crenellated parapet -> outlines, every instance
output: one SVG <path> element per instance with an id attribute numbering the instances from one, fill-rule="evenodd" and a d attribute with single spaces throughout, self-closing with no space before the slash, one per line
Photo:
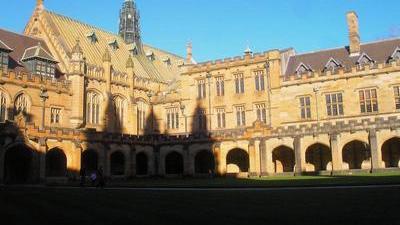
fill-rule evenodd
<path id="1" fill-rule="evenodd" d="M 50 77 L 31 74 L 23 72 L 18 72 L 13 70 L 9 70 L 4 73 L 0 68 L 0 74 L 2 74 L 0 77 L 0 85 L 8 84 L 12 84 L 26 88 L 32 88 L 39 89 L 44 88 L 49 91 L 53 91 L 59 93 L 64 93 L 69 94 L 71 91 L 71 82 L 67 80 L 58 79 Z"/>

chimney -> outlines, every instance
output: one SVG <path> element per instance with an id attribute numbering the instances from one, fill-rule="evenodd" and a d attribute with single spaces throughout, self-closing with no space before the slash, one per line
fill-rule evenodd
<path id="1" fill-rule="evenodd" d="M 352 11 L 347 13 L 347 20 L 349 32 L 349 39 L 350 43 L 349 46 L 350 56 L 358 56 L 360 53 L 360 41 L 359 28 L 358 17 L 356 13 L 357 12 Z"/>
<path id="2" fill-rule="evenodd" d="M 187 45 L 187 56 L 186 60 L 188 64 L 192 64 L 193 59 L 192 48 L 192 44 L 190 41 Z"/>

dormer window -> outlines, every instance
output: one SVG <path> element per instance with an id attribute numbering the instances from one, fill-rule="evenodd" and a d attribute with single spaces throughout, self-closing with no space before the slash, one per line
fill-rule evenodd
<path id="1" fill-rule="evenodd" d="M 155 60 L 155 56 L 153 52 L 151 51 L 147 52 L 146 53 L 147 58 L 151 61 L 154 61 Z"/>
<path id="2" fill-rule="evenodd" d="M 42 47 L 40 43 L 37 44 L 39 45 L 26 49 L 21 60 L 32 73 L 36 75 L 46 76 L 51 77 L 55 77 L 55 73 L 57 61 Z"/>
<path id="3" fill-rule="evenodd" d="M 130 48 L 129 51 L 132 55 L 138 55 L 139 51 L 138 52 L 138 48 L 136 44 L 137 43 L 133 43 Z"/>
<path id="4" fill-rule="evenodd" d="M 303 63 L 300 63 L 296 70 L 296 72 L 297 76 L 301 76 L 301 75 L 312 71 L 312 69 L 308 66 Z"/>
<path id="5" fill-rule="evenodd" d="M 86 35 L 86 36 L 92 44 L 94 44 L 98 42 L 98 39 L 94 31 L 91 32 Z"/>
<path id="6" fill-rule="evenodd" d="M 0 40 L 0 69 L 4 70 L 8 68 L 9 60 L 9 53 L 13 51 L 10 47 L 8 47 L 5 43 Z"/>
<path id="7" fill-rule="evenodd" d="M 116 39 L 113 40 L 108 43 L 111 48 L 115 51 L 115 50 L 119 49 L 119 47 L 118 43 Z"/>
<path id="8" fill-rule="evenodd" d="M 170 64 L 171 66 L 171 59 L 169 57 L 165 57 L 163 60 L 164 63 L 169 66 Z"/>
<path id="9" fill-rule="evenodd" d="M 324 72 L 327 71 L 331 71 L 333 72 L 339 68 L 342 67 L 342 64 L 338 62 L 338 61 L 333 58 L 330 58 L 330 59 L 327 63 L 324 68 Z"/>
<path id="10" fill-rule="evenodd" d="M 388 61 L 393 61 L 400 60 L 400 49 L 398 46 L 396 49 L 390 57 Z"/>
<path id="11" fill-rule="evenodd" d="M 370 64 L 368 65 L 372 65 L 374 62 L 374 60 L 365 53 L 363 53 L 357 61 L 357 64 L 361 66 L 364 66 Z"/>

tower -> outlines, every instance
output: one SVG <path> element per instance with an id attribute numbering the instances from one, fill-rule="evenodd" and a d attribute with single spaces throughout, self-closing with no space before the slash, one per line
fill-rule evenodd
<path id="1" fill-rule="evenodd" d="M 141 43 L 140 30 L 139 21 L 140 19 L 139 12 L 137 11 L 135 2 L 132 0 L 125 0 L 123 4 L 122 8 L 120 11 L 120 15 L 119 34 L 125 41 L 128 44 L 135 44 L 139 51 L 141 51 L 142 47 Z"/>

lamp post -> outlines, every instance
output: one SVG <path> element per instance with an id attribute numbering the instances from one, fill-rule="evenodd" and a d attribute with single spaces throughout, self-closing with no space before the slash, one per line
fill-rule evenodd
<path id="1" fill-rule="evenodd" d="M 211 78 L 212 76 L 209 72 L 208 74 L 207 72 L 206 77 L 208 80 L 208 90 L 209 88 L 208 98 L 209 102 L 208 100 L 209 118 L 209 133 L 210 133 L 212 129 L 212 125 L 211 120 L 212 120 L 211 115 L 212 117 L 211 110 Z"/>
<path id="2" fill-rule="evenodd" d="M 185 112 L 185 105 L 182 105 L 181 103 L 180 109 L 182 113 L 183 117 L 184 115 L 185 123 L 185 135 L 187 135 L 187 118 Z"/>
<path id="3" fill-rule="evenodd" d="M 41 123 L 40 130 L 44 130 L 45 124 L 45 103 L 46 101 L 49 97 L 47 91 L 48 90 L 45 90 L 42 86 L 41 90 L 40 95 L 39 97 L 41 98 L 42 106 L 42 119 Z"/>

